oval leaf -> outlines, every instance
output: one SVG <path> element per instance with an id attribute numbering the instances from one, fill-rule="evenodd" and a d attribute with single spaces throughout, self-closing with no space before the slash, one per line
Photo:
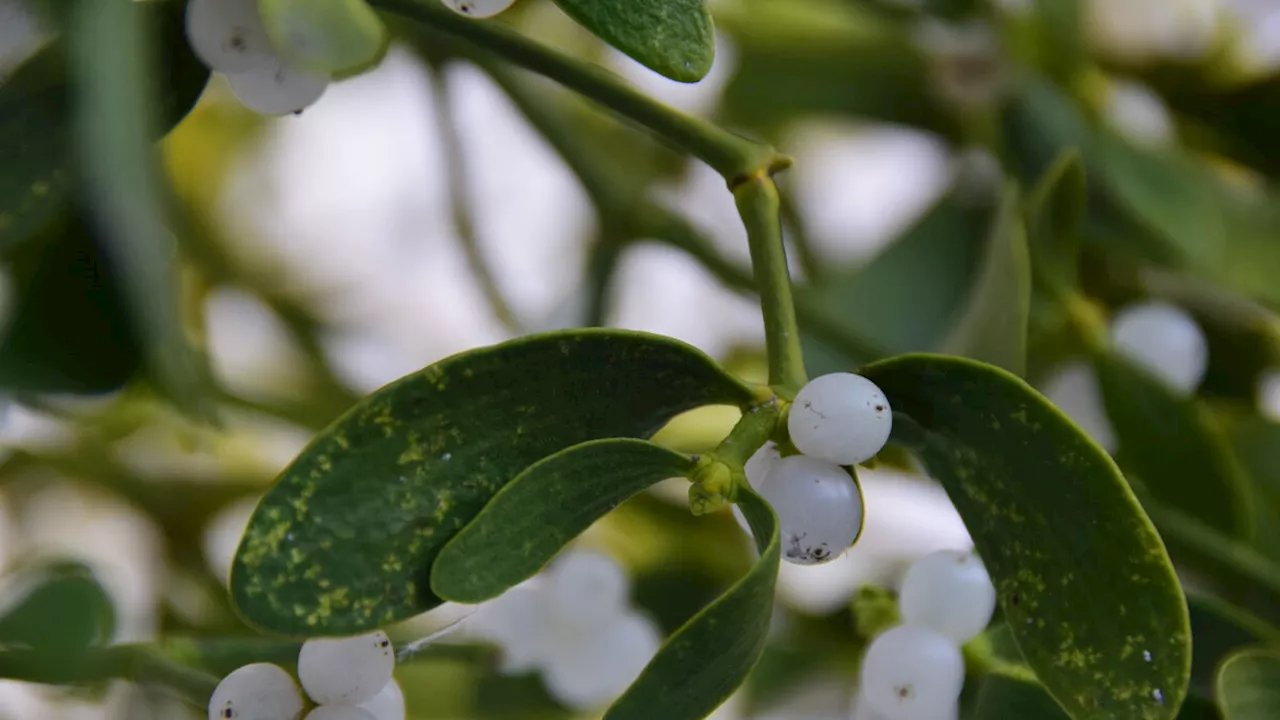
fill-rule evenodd
<path id="1" fill-rule="evenodd" d="M 714 59 L 715 49 L 712 18 L 703 0 L 629 0 L 625 3 L 614 0 L 555 0 L 556 4 L 569 16 L 606 42 L 645 66 L 670 79 L 688 83 L 699 81 L 709 72 Z"/>
<path id="2" fill-rule="evenodd" d="M 1079 151 L 1068 150 L 1061 153 L 1040 178 L 1028 199 L 1026 217 L 1029 249 L 1037 276 L 1046 280 L 1057 288 L 1071 288 L 1077 284 L 1079 239 L 1078 232 L 1086 207 L 1086 184 L 1084 170 Z"/>
<path id="3" fill-rule="evenodd" d="M 748 489 L 742 489 L 738 504 L 752 529 L 760 556 L 757 564 L 727 592 L 700 612 L 670 637 L 632 686 L 617 700 L 604 716 L 604 720 L 651 720 L 657 716 L 667 720 L 701 720 L 710 714 L 741 685 L 762 655 L 771 623 L 774 591 L 780 559 L 780 542 L 776 515 L 764 500 Z"/>
<path id="4" fill-rule="evenodd" d="M 1189 631 L 1186 604 L 1161 539 L 1109 457 L 1045 399 L 1015 376 L 993 367 L 963 359 L 926 355 L 909 355 L 870 365 L 860 372 L 881 386 L 895 410 L 893 438 L 917 453 L 930 473 L 943 484 L 966 524 L 996 586 L 1002 609 L 1024 657 L 1046 688 L 1072 717 L 1087 720 L 1173 717 L 1186 692 L 1190 662 Z"/>
<path id="5" fill-rule="evenodd" d="M 480 514 L 441 550 L 431 571 L 431 589 L 442 599 L 475 604 L 492 598 L 538 573 L 565 545 L 622 502 L 659 481 L 688 474 L 695 465 L 689 457 L 641 440 L 629 439 L 607 439 L 576 445 L 529 466 L 498 492 Z"/>
<path id="6" fill-rule="evenodd" d="M 110 641 L 115 627 L 114 609 L 110 598 L 89 569 L 77 563 L 60 563 L 27 571 L 9 581 L 12 586 L 5 590 L 12 603 L 0 611 L 0 646 L 26 648 L 63 657 L 93 646 L 104 645 Z"/>
<path id="7" fill-rule="evenodd" d="M 1005 186 L 988 235 L 982 258 L 967 301 L 954 327 L 942 346 L 945 352 L 977 359 L 1003 368 L 1019 375 L 1024 375 L 1027 355 L 1027 335 L 1031 293 L 1031 268 L 1028 248 L 1019 208 L 1019 194 L 1015 185 Z"/>
<path id="8" fill-rule="evenodd" d="M 365 399 L 317 437 L 283 473 L 255 510 L 234 561 L 230 583 L 235 603 L 248 621 L 263 629 L 292 635 L 355 634 L 418 614 L 440 604 L 428 587 L 430 568 L 441 548 L 481 511 L 499 489 L 534 462 L 573 445 L 606 437 L 648 437 L 678 413 L 706 404 L 750 404 L 753 391 L 724 373 L 711 359 L 688 345 L 655 335 L 610 330 L 582 330 L 542 334 L 456 355 L 389 385 Z"/>
<path id="9" fill-rule="evenodd" d="M 69 200 L 76 182 L 73 169 L 72 92 L 68 72 L 66 40 L 53 41 L 26 61 L 0 88 L 0 136 L 6 139 L 0 146 L 0 250 L 6 250 L 46 229 L 57 216 L 71 212 Z M 209 72 L 187 47 L 183 26 L 184 2 L 131 2 L 131 12 L 141 15 L 154 27 L 157 85 L 163 89 L 160 130 L 165 133 L 187 115 L 208 82 Z"/>
<path id="10" fill-rule="evenodd" d="M 20 246 L 10 257 L 10 266 L 16 280 L 11 315 L 0 334 L 0 388 L 24 392 L 93 394 L 117 390 L 136 374 L 142 363 L 140 347 L 128 322 L 118 275 L 77 216 L 51 227 L 49 240 L 40 239 Z"/>
<path id="11" fill-rule="evenodd" d="M 958 308 L 965 304 L 982 263 L 983 249 L 991 227 L 991 208 L 966 204 L 951 194 L 943 198 L 902 235 L 864 265 L 850 272 L 831 271 L 817 282 L 797 288 L 797 302 L 820 306 L 859 336 L 871 339 L 888 354 L 935 350 L 950 328 Z M 816 333 L 806 328 L 804 339 L 806 366 L 812 375 L 842 371 L 875 357 L 851 357 L 814 339 Z"/>
<path id="12" fill-rule="evenodd" d="M 1251 536 L 1251 518 L 1248 502 L 1248 481 L 1233 454 L 1226 435 L 1193 399 L 1180 397 L 1149 373 L 1114 354 L 1098 354 L 1093 359 L 1106 409 L 1120 444 L 1118 461 L 1151 497 L 1165 504 L 1194 515 L 1215 528 L 1234 537 Z"/>
<path id="13" fill-rule="evenodd" d="M 381 18 L 364 0 L 260 0 L 259 11 L 273 46 L 291 61 L 316 72 L 327 73 L 354 73 L 376 64 L 384 54 L 389 40 L 387 29 Z"/>
<path id="14" fill-rule="evenodd" d="M 1280 716 L 1280 650 L 1256 648 L 1238 652 L 1223 662 L 1217 677 L 1218 703 L 1224 720 L 1270 720 Z"/>

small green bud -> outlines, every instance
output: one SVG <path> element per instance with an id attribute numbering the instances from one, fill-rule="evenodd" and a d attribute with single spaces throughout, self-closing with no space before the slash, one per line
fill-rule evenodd
<path id="1" fill-rule="evenodd" d="M 719 461 L 713 461 L 696 472 L 689 493 L 690 508 L 694 515 L 700 516 L 715 512 L 727 506 L 736 496 L 736 488 L 732 471 L 726 463 Z"/>
<path id="2" fill-rule="evenodd" d="M 902 623 L 897 601 L 892 592 L 886 588 L 875 585 L 864 585 L 851 601 L 851 609 L 854 617 L 858 638 L 869 641 L 887 629 Z"/>

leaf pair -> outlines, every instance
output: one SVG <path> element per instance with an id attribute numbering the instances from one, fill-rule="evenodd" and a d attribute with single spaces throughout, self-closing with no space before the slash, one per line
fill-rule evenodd
<path id="1" fill-rule="evenodd" d="M 750 404 L 752 394 L 692 348 L 654 336 L 614 331 L 574 331 L 541 335 L 455 356 L 376 392 L 323 434 L 287 469 L 254 514 L 235 561 L 231 589 L 244 616 L 264 629 L 296 635 L 348 634 L 400 620 L 436 605 L 440 595 L 469 602 L 490 598 L 537 571 L 571 538 L 622 500 L 658 479 L 690 471 L 691 459 L 633 438 L 645 438 L 677 412 L 707 403 Z M 952 357 L 913 354 L 871 365 L 861 371 L 883 388 L 898 413 L 893 440 L 916 453 L 953 498 L 990 570 L 1018 647 L 1054 698 L 1075 718 L 1171 718 L 1185 693 L 1190 659 L 1186 607 L 1162 544 L 1110 459 L 1024 382 L 991 366 Z M 715 708 L 746 676 L 764 647 L 778 557 L 776 518 L 753 493 L 742 500 L 762 558 L 731 590 L 677 631 L 608 717 L 700 718 Z"/>
<path id="2" fill-rule="evenodd" d="M 693 471 L 692 459 L 643 441 L 677 413 L 708 403 L 748 405 L 755 395 L 693 348 L 655 336 L 615 331 L 575 331 L 542 335 L 458 355 L 399 381 L 370 397 L 318 438 L 282 476 L 257 509 L 236 558 L 232 575 L 233 596 L 247 619 L 265 628 L 293 634 L 349 634 L 415 615 L 446 599 L 472 603 L 492 598 L 539 571 L 572 539 L 624 500 L 656 482 Z M 676 717 L 700 718 L 715 709 L 743 680 L 763 649 L 779 558 L 777 523 L 771 510 L 753 493 L 742 504 L 757 536 L 762 559 L 737 585 L 676 633 L 608 717 L 650 717 L 656 699 Z"/>

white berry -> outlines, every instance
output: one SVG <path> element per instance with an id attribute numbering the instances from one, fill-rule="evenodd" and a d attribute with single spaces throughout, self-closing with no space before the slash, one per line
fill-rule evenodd
<path id="1" fill-rule="evenodd" d="M 240 73 L 271 64 L 274 60 L 274 53 L 258 10 L 258 0 L 189 0 L 185 18 L 186 33 L 191 50 L 211 70 L 227 73 Z"/>
<path id="2" fill-rule="evenodd" d="M 498 645 L 503 652 L 498 670 L 505 674 L 520 674 L 540 667 L 547 653 L 558 641 L 550 627 L 543 595 L 529 586 L 513 588 L 480 608 L 468 625 L 469 631 L 478 637 Z"/>
<path id="3" fill-rule="evenodd" d="M 367 711 L 358 707 L 335 705 L 324 705 L 317 707 L 307 714 L 305 720 L 375 720 L 373 716 Z"/>
<path id="4" fill-rule="evenodd" d="M 748 459 L 744 466 L 744 472 L 749 485 L 758 492 L 765 478 L 775 462 L 781 458 L 780 451 L 775 442 L 768 441 Z M 751 533 L 750 527 L 740 509 L 735 506 L 732 510 L 737 521 L 744 531 Z"/>
<path id="5" fill-rule="evenodd" d="M 298 668 L 299 678 L 308 695 L 319 704 L 358 705 L 372 699 L 391 681 L 395 665 L 395 658 L 392 644 L 385 633 L 379 632 L 349 638 L 325 638 L 309 640 L 303 644 L 299 655 Z"/>
<path id="6" fill-rule="evenodd" d="M 1208 348 L 1206 338 L 1196 321 L 1182 309 L 1168 303 L 1158 301 L 1134 304 L 1123 309 L 1113 318 L 1110 333 L 1114 348 L 1117 352 L 1150 372 L 1181 393 L 1192 393 L 1200 383 L 1206 371 L 1208 360 Z"/>
<path id="7" fill-rule="evenodd" d="M 913 563 L 904 577 L 899 595 L 900 610 L 905 623 L 928 628 L 948 637 L 958 645 L 962 645 L 980 634 L 991 620 L 996 604 L 996 592 L 989 575 L 980 559 L 974 553 L 950 550 L 941 550 L 925 556 Z"/>
<path id="8" fill-rule="evenodd" d="M 607 556 L 593 552 L 571 552 L 564 555 L 552 564 L 546 573 L 545 601 L 549 618 L 559 627 L 574 632 L 590 632 L 605 624 L 625 608 L 630 590 L 628 578 L 622 568 Z"/>
<path id="9" fill-rule="evenodd" d="M 887 720 L 913 720 L 941 717 L 957 702 L 963 686 L 965 671 L 963 657 L 958 647 L 948 638 L 929 629 L 908 625 L 901 625 L 890 629 L 875 638 L 866 651 L 861 668 L 860 691 L 868 706 Z"/>
<path id="10" fill-rule="evenodd" d="M 267 663 L 257 663 L 244 666 L 234 671 L 223 679 L 213 692 L 208 709 L 208 720 L 297 720 L 302 714 L 304 703 L 302 695 L 292 677 L 280 667 Z"/>
<path id="11" fill-rule="evenodd" d="M 392 680 L 373 698 L 359 705 L 359 707 L 368 713 L 375 720 L 405 720 L 406 714 L 405 700 L 401 688 L 396 681 Z"/>
<path id="12" fill-rule="evenodd" d="M 486 18 L 494 16 L 510 8 L 517 0 L 442 0 L 446 7 L 462 15 L 474 18 Z"/>
<path id="13" fill-rule="evenodd" d="M 661 635 L 656 625 L 644 616 L 629 612 L 616 616 L 595 634 L 560 642 L 550 656 L 544 676 L 549 693 L 563 704 L 576 710 L 589 710 L 602 706 L 619 696 L 639 675 L 661 646 Z"/>
<path id="14" fill-rule="evenodd" d="M 892 416 L 889 402 L 878 386 L 864 377 L 849 373 L 833 373 L 813 379 L 797 395 L 789 411 L 788 426 L 792 442 L 802 453 L 840 465 L 851 465 L 864 462 L 877 454 L 887 442 L 892 426 Z"/>
<path id="15" fill-rule="evenodd" d="M 282 115 L 298 112 L 315 103 L 323 94 L 329 83 L 329 77 L 276 60 L 240 73 L 229 73 L 227 77 L 232 91 L 240 102 L 248 108 L 262 115 Z"/>
<path id="16" fill-rule="evenodd" d="M 862 527 L 863 507 L 861 491 L 849 473 L 841 467 L 813 457 L 798 455 L 780 459 L 774 465 L 760 488 L 760 494 L 773 507 L 779 518 L 783 555 L 789 562 L 805 565 L 819 564 L 835 559 L 856 540 Z"/>

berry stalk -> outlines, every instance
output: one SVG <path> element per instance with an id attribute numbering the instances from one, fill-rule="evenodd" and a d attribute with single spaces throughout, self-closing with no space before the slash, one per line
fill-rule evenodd
<path id="1" fill-rule="evenodd" d="M 745 178 L 733 187 L 735 201 L 747 231 L 755 280 L 760 296 L 765 329 L 769 370 L 769 383 L 784 398 L 791 399 L 807 382 L 787 260 L 781 232 L 780 201 L 776 185 L 768 174 L 762 171 Z"/>

